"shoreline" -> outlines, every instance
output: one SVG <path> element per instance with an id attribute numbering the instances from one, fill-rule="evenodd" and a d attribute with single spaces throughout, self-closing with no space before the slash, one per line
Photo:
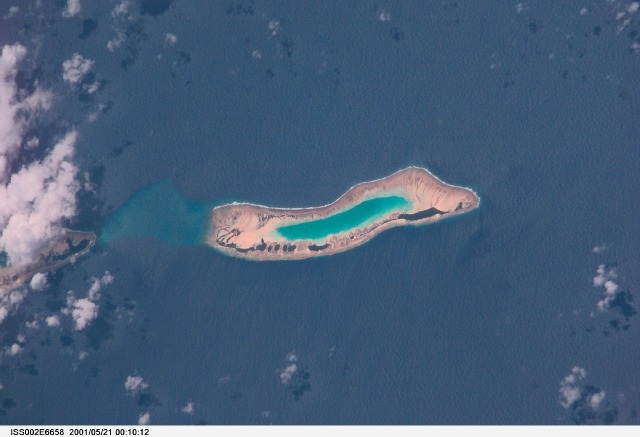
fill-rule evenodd
<path id="1" fill-rule="evenodd" d="M 408 225 L 419 226 L 477 209 L 480 204 L 480 197 L 470 188 L 448 184 L 422 167 L 410 166 L 385 177 L 355 184 L 334 201 L 322 206 L 289 208 L 273 207 L 245 202 L 234 202 L 213 208 L 205 243 L 226 255 L 253 260 L 291 260 L 335 254 L 359 246 L 389 228 Z M 310 238 L 289 240 L 273 231 L 280 227 L 320 220 L 355 207 L 366 200 L 384 196 L 390 193 L 401 193 L 411 204 L 411 208 L 400 211 L 392 210 L 370 222 L 366 219 L 360 224 L 345 231 L 331 233 L 319 240 Z"/>
<path id="2" fill-rule="evenodd" d="M 66 229 L 58 239 L 50 242 L 48 246 L 39 252 L 40 260 L 33 265 L 21 270 L 11 267 L 7 267 L 0 269 L 0 288 L 12 289 L 25 283 L 32 278 L 35 274 L 53 271 L 58 269 L 69 263 L 73 263 L 78 258 L 86 254 L 95 244 L 97 239 L 96 234 L 92 232 L 76 231 Z"/>
<path id="3" fill-rule="evenodd" d="M 230 205 L 239 206 L 254 206 L 276 210 L 282 210 L 301 211 L 322 208 L 333 205 L 338 202 L 353 189 L 361 185 L 377 182 L 391 177 L 401 172 L 411 169 L 416 169 L 425 171 L 433 178 L 443 185 L 454 188 L 462 188 L 468 190 L 474 194 L 478 200 L 478 208 L 481 202 L 481 198 L 477 192 L 471 187 L 459 186 L 453 185 L 443 181 L 437 176 L 424 167 L 412 165 L 402 169 L 398 170 L 390 175 L 369 181 L 359 182 L 352 186 L 339 197 L 331 203 L 314 207 L 276 207 L 255 203 L 242 201 L 243 202 L 235 201 L 213 207 L 212 211 L 214 211 L 218 208 L 226 207 Z"/>

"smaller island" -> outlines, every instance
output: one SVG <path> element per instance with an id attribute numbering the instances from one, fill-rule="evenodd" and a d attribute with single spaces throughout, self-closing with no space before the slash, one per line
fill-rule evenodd
<path id="1" fill-rule="evenodd" d="M 65 230 L 60 237 L 52 241 L 44 248 L 39 253 L 39 259 L 32 265 L 24 269 L 19 270 L 12 267 L 7 267 L 0 269 L 0 288 L 9 289 L 14 288 L 27 282 L 37 273 L 41 273 L 55 270 L 69 263 L 74 262 L 77 258 L 82 256 L 87 253 L 96 242 L 96 235 L 91 232 L 86 232 L 69 230 Z"/>
<path id="2" fill-rule="evenodd" d="M 435 222 L 444 218 L 468 212 L 477 208 L 481 200 L 471 189 L 446 184 L 424 168 L 408 167 L 384 178 L 356 185 L 331 204 L 313 208 L 277 208 L 247 203 L 233 203 L 219 206 L 213 209 L 207 237 L 207 244 L 227 255 L 254 260 L 292 260 L 333 254 L 351 249 L 368 241 L 381 232 L 392 227 L 409 225 L 416 226 Z"/>

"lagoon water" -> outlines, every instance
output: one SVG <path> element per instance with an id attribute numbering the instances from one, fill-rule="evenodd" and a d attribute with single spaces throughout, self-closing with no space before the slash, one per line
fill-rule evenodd
<path id="1" fill-rule="evenodd" d="M 290 241 L 299 240 L 323 240 L 328 236 L 343 233 L 355 229 L 361 228 L 390 213 L 396 211 L 404 211 L 412 207 L 412 203 L 405 198 L 400 196 L 385 196 L 365 200 L 349 209 L 342 211 L 321 219 L 313 220 L 280 227 L 276 229 L 276 232 Z"/>

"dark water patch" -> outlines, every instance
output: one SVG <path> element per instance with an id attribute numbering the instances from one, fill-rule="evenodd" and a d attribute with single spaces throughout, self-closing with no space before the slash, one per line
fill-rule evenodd
<path id="1" fill-rule="evenodd" d="M 120 145 L 116 146 L 112 149 L 111 156 L 114 157 L 119 157 L 126 150 L 135 143 L 131 140 L 124 140 Z"/>
<path id="2" fill-rule="evenodd" d="M 91 19 L 84 19 L 82 25 L 82 31 L 80 35 L 79 36 L 80 39 L 85 40 L 90 36 L 97 30 L 98 26 L 98 21 Z"/>
<path id="3" fill-rule="evenodd" d="M 179 51 L 178 53 L 179 57 L 179 61 L 178 59 L 179 64 L 184 65 L 186 65 L 190 63 L 192 59 L 191 55 L 187 52 L 183 51 Z"/>
<path id="4" fill-rule="evenodd" d="M 429 208 L 429 209 L 415 213 L 411 214 L 400 214 L 397 218 L 412 221 L 419 220 L 441 214 L 446 213 L 435 208 Z"/>
<path id="5" fill-rule="evenodd" d="M 91 366 L 89 370 L 89 373 L 90 377 L 95 378 L 99 376 L 100 372 L 99 368 L 96 366 Z"/>
<path id="6" fill-rule="evenodd" d="M 285 54 L 289 59 L 293 56 L 295 49 L 295 43 L 292 39 L 288 38 L 287 38 L 282 41 L 281 46 Z"/>
<path id="7" fill-rule="evenodd" d="M 607 337 L 612 333 L 618 333 L 628 331 L 631 327 L 631 320 L 637 313 L 637 312 L 632 304 L 633 296 L 627 289 L 623 291 L 619 291 L 608 305 L 608 308 L 615 316 L 610 319 L 607 324 L 607 327 L 602 330 L 603 335 Z"/>
<path id="8" fill-rule="evenodd" d="M 9 409 L 14 408 L 17 404 L 14 399 L 8 398 L 4 398 L 2 402 L 2 408 L 5 409 Z"/>
<path id="9" fill-rule="evenodd" d="M 92 189 L 80 191 L 77 196 L 80 207 L 76 220 L 75 229 L 100 229 L 104 222 L 104 216 L 100 213 L 104 208 L 104 201 L 98 198 L 94 192 L 100 192 L 102 186 L 104 181 L 105 171 L 105 167 L 103 163 L 88 168 L 88 173 L 90 177 L 87 182 L 92 186 Z"/>
<path id="10" fill-rule="evenodd" d="M 637 312 L 632 304 L 633 298 L 632 294 L 627 290 L 617 293 L 614 299 L 610 302 L 609 307 L 618 311 L 627 320 L 636 315 Z"/>
<path id="11" fill-rule="evenodd" d="M 138 51 L 136 47 L 132 46 L 128 46 L 125 48 L 126 56 L 120 60 L 120 66 L 123 70 L 127 71 L 131 65 L 135 63 L 138 58 Z"/>
<path id="12" fill-rule="evenodd" d="M 577 425 L 592 424 L 604 424 L 606 425 L 614 423 L 618 415 L 618 409 L 608 404 L 599 406 L 595 409 L 590 400 L 594 396 L 601 392 L 600 388 L 593 385 L 587 385 L 581 390 L 580 398 L 573 403 L 570 408 L 570 418 L 573 423 Z"/>
<path id="13" fill-rule="evenodd" d="M 120 64 L 121 68 L 126 71 L 132 65 L 137 61 L 139 54 L 138 44 L 143 41 L 147 41 L 148 37 L 144 28 L 144 24 L 142 19 L 138 19 L 130 22 L 128 26 L 124 31 L 126 43 L 124 47 L 125 57 L 121 59 Z"/>
<path id="14" fill-rule="evenodd" d="M 18 93 L 17 96 L 27 96 L 33 94 L 41 83 L 45 80 L 44 71 L 41 67 L 36 67 L 32 70 L 26 70 L 22 64 L 22 68 L 18 71 L 15 77 L 15 83 L 17 87 L 23 93 Z"/>
<path id="15" fill-rule="evenodd" d="M 311 376 L 309 372 L 303 369 L 294 375 L 294 377 L 290 383 L 290 389 L 294 397 L 294 401 L 300 401 L 306 392 L 311 391 L 311 387 L 310 380 Z"/>
<path id="16" fill-rule="evenodd" d="M 403 41 L 405 38 L 405 33 L 400 28 L 396 27 L 394 27 L 391 31 L 391 36 L 394 41 L 399 42 Z"/>
<path id="17" fill-rule="evenodd" d="M 110 323 L 103 317 L 98 317 L 93 323 L 86 328 L 86 333 L 88 344 L 92 349 L 96 350 L 106 341 L 113 337 L 113 329 Z"/>
<path id="18" fill-rule="evenodd" d="M 233 401 L 238 401 L 242 400 L 243 396 L 241 392 L 239 392 L 235 391 L 237 392 L 233 392 L 229 395 L 229 399 Z"/>
<path id="19" fill-rule="evenodd" d="M 74 343 L 74 341 L 71 335 L 61 335 L 60 337 L 60 341 L 62 345 L 62 346 L 67 347 L 72 346 Z"/>
<path id="20" fill-rule="evenodd" d="M 142 15 L 155 16 L 153 17 L 159 16 L 163 14 L 168 10 L 171 5 L 173 0 L 142 0 L 140 6 L 140 11 Z"/>
<path id="21" fill-rule="evenodd" d="M 136 402 L 138 406 L 143 408 L 147 408 L 155 406 L 160 406 L 161 404 L 156 396 L 152 393 L 148 392 L 144 392 L 139 394 Z"/>
<path id="22" fill-rule="evenodd" d="M 29 376 L 38 376 L 39 372 L 34 364 L 28 364 L 20 367 L 19 370 L 20 372 Z"/>
<path id="23" fill-rule="evenodd" d="M 225 9 L 226 15 L 245 16 L 253 16 L 255 12 L 253 0 L 248 2 L 233 2 L 228 5 Z"/>
<path id="24" fill-rule="evenodd" d="M 66 306 L 66 302 L 65 302 L 61 300 L 51 299 L 52 300 L 48 300 L 45 302 L 45 306 L 50 312 L 54 313 L 57 312 L 61 309 Z"/>

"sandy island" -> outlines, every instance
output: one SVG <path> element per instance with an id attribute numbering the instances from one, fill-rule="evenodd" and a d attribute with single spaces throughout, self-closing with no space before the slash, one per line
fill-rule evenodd
<path id="1" fill-rule="evenodd" d="M 27 282 L 37 273 L 52 271 L 74 261 L 88 252 L 96 241 L 96 235 L 91 232 L 86 232 L 69 230 L 65 230 L 62 235 L 40 251 L 39 258 L 36 263 L 22 270 L 18 270 L 12 267 L 7 267 L 0 269 L 0 288 L 5 289 L 12 289 Z"/>
<path id="2" fill-rule="evenodd" d="M 364 243 L 383 231 L 396 226 L 421 225 L 435 222 L 444 218 L 474 210 L 479 206 L 480 198 L 470 189 L 446 184 L 423 168 L 409 167 L 384 178 L 356 185 L 331 204 L 315 208 L 276 208 L 246 203 L 231 203 L 214 208 L 207 237 L 207 244 L 227 255 L 255 260 L 292 260 L 333 254 L 351 249 Z M 361 228 L 356 228 L 327 237 L 321 242 L 310 240 L 299 240 L 289 241 L 274 231 L 280 227 L 324 218 L 348 209 L 368 199 L 381 197 L 387 195 L 400 195 L 412 203 L 410 210 L 392 211 Z"/>

